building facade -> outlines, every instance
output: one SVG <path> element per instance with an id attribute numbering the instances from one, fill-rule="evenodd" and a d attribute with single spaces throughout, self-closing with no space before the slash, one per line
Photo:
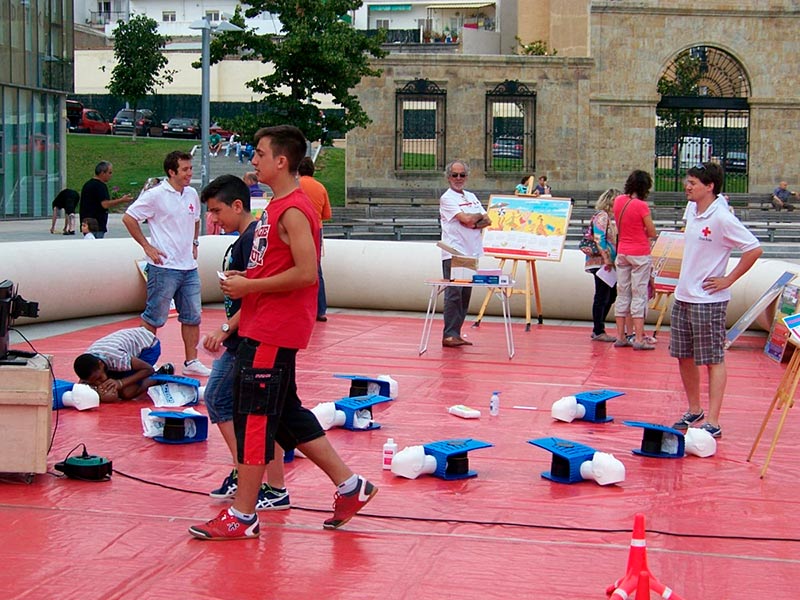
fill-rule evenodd
<path id="1" fill-rule="evenodd" d="M 171 0 L 75 0 L 75 22 L 86 25 L 103 32 L 109 38 L 118 21 L 127 21 L 132 15 L 143 14 L 158 22 L 160 34 L 174 37 L 198 35 L 197 31 L 191 29 L 191 23 L 207 17 L 214 24 L 233 14 L 240 3 L 234 0 L 201 0 L 194 2 L 187 2 Z M 281 26 L 280 22 L 268 12 L 246 21 L 247 26 L 255 29 L 262 34 L 276 34 L 280 32 Z"/>
<path id="2" fill-rule="evenodd" d="M 699 5 L 691 0 L 594 0 L 588 4 L 584 32 L 571 31 L 576 49 L 582 36 L 588 49 L 585 56 L 500 56 L 392 54 L 381 62 L 382 77 L 363 80 L 356 91 L 373 124 L 347 134 L 347 189 L 406 189 L 417 199 L 424 188 L 435 203 L 435 192 L 447 186 L 441 170 L 450 159 L 467 159 L 473 169 L 469 185 L 478 190 L 509 193 L 524 174 L 547 174 L 555 191 L 598 191 L 621 186 L 632 169 L 644 169 L 665 179 L 661 191 L 680 191 L 688 144 L 699 139 L 713 160 L 730 165 L 728 191 L 767 195 L 782 178 L 796 183 L 800 177 L 800 156 L 796 151 L 796 131 L 800 115 L 800 75 L 794 67 L 800 46 L 795 33 L 800 25 L 800 5 L 794 0 L 750 3 L 710 0 Z M 686 96 L 667 97 L 662 86 L 675 80 L 684 64 L 697 66 L 697 74 Z M 746 160 L 746 166 L 733 164 L 732 157 Z M 560 17 L 552 16 L 550 30 Z"/>
<path id="3" fill-rule="evenodd" d="M 62 187 L 66 163 L 65 148 L 65 96 L 73 87 L 73 23 L 72 0 L 0 0 L 0 112 L 3 120 L 0 129 L 0 186 L 3 196 L 0 219 L 43 217 L 49 214 L 52 199 Z"/>

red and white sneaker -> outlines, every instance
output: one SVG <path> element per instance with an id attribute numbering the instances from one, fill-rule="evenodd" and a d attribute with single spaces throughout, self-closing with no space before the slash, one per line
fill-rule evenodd
<path id="1" fill-rule="evenodd" d="M 356 488 L 351 492 L 347 494 L 343 494 L 336 492 L 333 505 L 334 515 L 323 523 L 324 529 L 336 529 L 347 523 L 354 516 L 377 494 L 378 488 L 362 477 L 358 475 L 358 482 Z"/>
<path id="2" fill-rule="evenodd" d="M 193 536 L 199 539 L 213 541 L 239 540 L 244 539 L 257 538 L 260 534 L 259 521 L 256 515 L 251 522 L 245 521 L 231 514 L 227 508 L 221 511 L 214 519 L 210 520 L 203 524 L 191 526 L 188 532 Z"/>

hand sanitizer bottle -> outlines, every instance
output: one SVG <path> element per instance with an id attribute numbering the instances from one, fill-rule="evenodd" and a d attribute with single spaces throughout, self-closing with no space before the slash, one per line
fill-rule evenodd
<path id="1" fill-rule="evenodd" d="M 390 470 L 391 468 L 393 458 L 397 452 L 398 446 L 391 437 L 383 446 L 383 470 Z"/>
<path id="2" fill-rule="evenodd" d="M 499 391 L 494 391 L 490 399 L 489 408 L 489 412 L 491 416 L 496 416 L 499 414 L 500 404 Z"/>

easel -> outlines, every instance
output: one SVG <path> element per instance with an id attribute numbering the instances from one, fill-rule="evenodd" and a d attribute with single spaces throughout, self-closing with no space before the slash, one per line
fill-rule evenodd
<path id="1" fill-rule="evenodd" d="M 773 398 L 746 461 L 750 461 L 759 443 L 771 416 L 776 407 L 783 411 L 769 449 L 765 462 L 760 471 L 760 478 L 764 478 L 781 432 L 788 415 L 789 409 L 793 407 L 795 394 L 800 378 L 800 353 L 793 339 L 789 339 L 795 347 L 790 361 Z"/>
<path id="2" fill-rule="evenodd" d="M 507 261 L 512 261 L 509 273 L 511 281 L 517 281 L 516 274 L 519 263 L 525 263 L 525 289 L 510 288 L 504 291 L 510 297 L 515 294 L 524 294 L 526 311 L 526 332 L 530 331 L 531 325 L 531 296 L 535 295 L 538 324 L 543 324 L 541 304 L 538 281 L 536 270 L 535 259 L 514 257 L 499 255 L 491 255 L 500 260 L 499 267 L 502 271 Z M 479 326 L 495 288 L 490 288 L 487 292 L 485 298 L 475 321 L 471 327 L 479 327 Z"/>
<path id="3" fill-rule="evenodd" d="M 654 329 L 653 336 L 656 337 L 662 323 L 667 310 L 670 304 L 670 299 L 675 290 L 674 286 L 655 284 L 655 295 L 650 304 L 650 309 L 660 312 Z"/>

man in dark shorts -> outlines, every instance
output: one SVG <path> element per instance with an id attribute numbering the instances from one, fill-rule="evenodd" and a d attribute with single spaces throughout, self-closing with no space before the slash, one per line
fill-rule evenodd
<path id="1" fill-rule="evenodd" d="M 69 188 L 65 188 L 56 196 L 52 203 L 53 212 L 50 230 L 51 234 L 55 233 L 55 227 L 60 211 L 64 209 L 65 219 L 63 231 L 63 235 L 75 235 L 74 218 L 75 210 L 80 199 L 80 197 L 77 191 Z"/>
<path id="2" fill-rule="evenodd" d="M 228 271 L 220 286 L 227 297 L 242 300 L 239 333 L 242 338 L 236 357 L 237 376 L 234 385 L 233 421 L 237 444 L 238 485 L 233 505 L 209 521 L 189 528 L 190 535 L 203 540 L 229 540 L 255 538 L 261 535 L 256 504 L 266 464 L 275 459 L 275 441 L 287 452 L 297 447 L 337 485 L 333 515 L 322 523 L 325 529 L 336 529 L 348 522 L 376 495 L 378 488 L 364 478 L 350 470 L 333 448 L 313 413 L 301 405 L 295 378 L 295 361 L 298 350 L 307 347 L 315 323 L 317 299 L 317 263 L 320 251 L 318 215 L 297 182 L 297 168 L 305 153 L 306 140 L 298 128 L 290 126 L 261 128 L 256 134 L 256 152 L 252 161 L 260 181 L 270 186 L 274 195 L 257 223 L 246 272 Z"/>

